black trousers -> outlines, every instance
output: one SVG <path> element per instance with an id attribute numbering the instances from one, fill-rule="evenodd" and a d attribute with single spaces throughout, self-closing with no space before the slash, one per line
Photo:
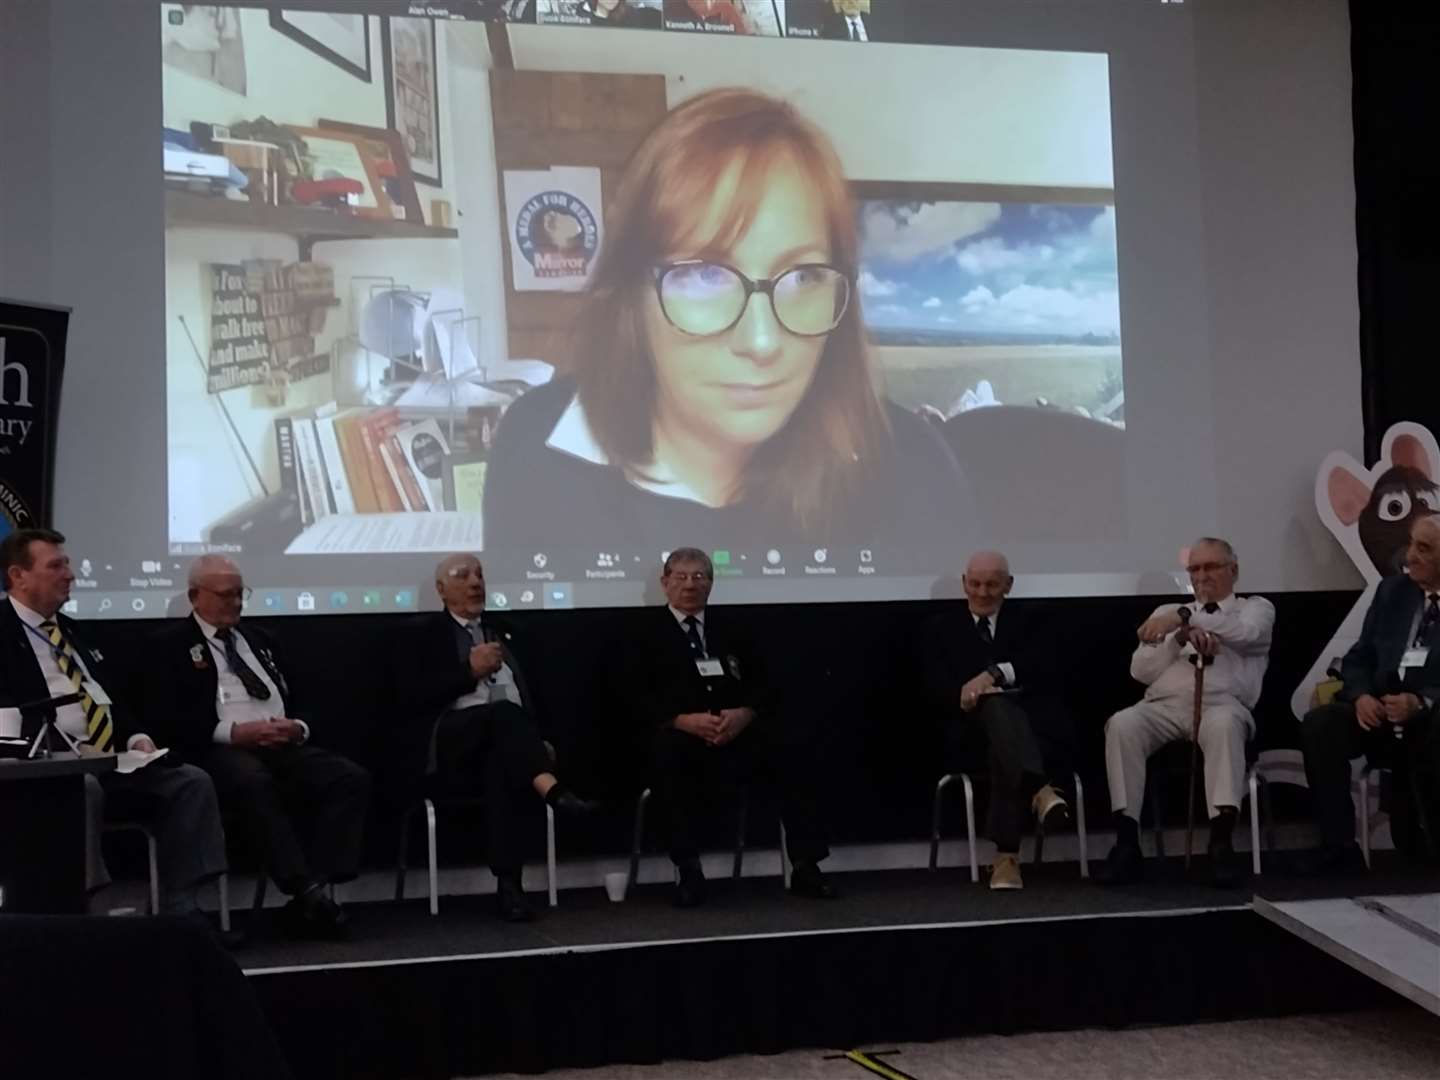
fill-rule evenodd
<path id="1" fill-rule="evenodd" d="M 789 855 L 793 863 L 818 863 L 829 854 L 822 803 L 820 778 L 823 772 L 814 755 L 804 747 L 772 739 L 762 720 L 754 722 L 732 742 L 718 748 L 691 734 L 666 726 L 656 729 L 651 746 L 655 791 L 668 815 L 671 858 L 677 863 L 698 857 L 697 822 L 707 803 L 706 794 L 722 776 L 743 780 L 752 778 L 778 789 Z"/>
<path id="2" fill-rule="evenodd" d="M 1413 804 L 1412 793 L 1421 790 L 1421 800 L 1440 772 L 1440 723 L 1434 710 L 1418 715 L 1404 725 L 1403 738 L 1397 740 L 1388 723 L 1368 732 L 1359 725 L 1353 704 L 1337 702 L 1311 710 L 1302 721 L 1301 738 L 1307 779 L 1322 843 L 1329 848 L 1351 844 L 1356 837 L 1355 810 L 1351 794 L 1350 760 L 1364 756 L 1374 765 L 1396 769 L 1395 823 L 1397 833 L 1426 808 Z M 1437 826 L 1432 814 L 1431 827 Z"/>
<path id="3" fill-rule="evenodd" d="M 371 782 L 369 772 L 342 755 L 306 744 L 270 749 L 252 749 L 216 744 L 194 755 L 194 762 L 211 775 L 223 813 L 238 818 L 260 847 L 266 870 L 284 892 L 293 895 L 311 884 L 350 880 L 358 874 Z"/>
<path id="4" fill-rule="evenodd" d="M 974 710 L 948 719 L 945 726 L 947 767 L 952 771 L 966 771 L 983 753 L 990 779 L 986 832 L 1001 853 L 1018 853 L 1031 798 L 1047 781 L 1047 760 L 1053 763 L 1063 756 L 1064 733 L 1053 729 L 1064 726 L 1064 721 L 1042 705 L 1027 709 L 1023 699 L 999 694 L 984 696 Z"/>
<path id="5" fill-rule="evenodd" d="M 524 849 L 518 824 L 527 802 L 538 800 L 532 784 L 535 777 L 554 768 L 533 718 L 523 707 L 511 702 L 500 702 L 447 712 L 438 719 L 435 735 L 437 789 L 443 794 L 473 796 L 478 793 L 483 801 L 487 853 L 490 868 L 497 878 L 517 878 L 523 868 Z"/>

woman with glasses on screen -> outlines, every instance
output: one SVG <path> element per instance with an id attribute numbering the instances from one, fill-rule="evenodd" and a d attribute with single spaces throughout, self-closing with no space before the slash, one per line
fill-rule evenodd
<path id="1" fill-rule="evenodd" d="M 573 373 L 521 398 L 502 421 L 488 470 L 484 508 L 486 549 L 536 550 L 564 546 L 650 550 L 682 535 L 728 545 L 859 544 L 916 556 L 925 551 L 952 556 L 966 548 L 974 528 L 969 489 L 946 447 L 922 420 L 880 399 L 871 370 L 857 291 L 857 243 L 854 210 L 838 158 L 824 135 L 788 105 L 755 91 L 730 89 L 707 92 L 673 109 L 638 149 L 618 187 L 578 340 Z"/>

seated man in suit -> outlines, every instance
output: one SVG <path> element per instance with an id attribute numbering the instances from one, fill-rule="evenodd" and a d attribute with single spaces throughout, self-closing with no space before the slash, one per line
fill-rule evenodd
<path id="1" fill-rule="evenodd" d="M 1254 733 L 1252 710 L 1260 696 L 1274 624 L 1274 606 L 1263 597 L 1238 597 L 1233 593 L 1239 567 L 1233 548 L 1226 540 L 1206 537 L 1191 546 L 1187 566 L 1195 599 L 1190 604 L 1162 604 L 1138 629 L 1139 644 L 1132 657 L 1131 676 L 1147 687 L 1142 701 L 1111 716 L 1106 725 L 1106 767 L 1118 841 L 1097 877 L 1107 883 L 1136 882 L 1143 874 L 1143 861 L 1138 835 L 1149 755 L 1169 742 L 1190 739 L 1193 725 L 1194 661 L 1207 664 L 1198 741 L 1204 756 L 1204 787 L 1210 822 L 1209 857 L 1214 884 L 1234 885 L 1244 873 L 1230 839 L 1245 787 L 1245 746 Z"/>
<path id="2" fill-rule="evenodd" d="M 660 579 L 668 604 L 648 614 L 644 631 L 628 646 L 627 685 L 633 707 L 652 735 L 655 788 L 669 814 L 670 855 L 680 874 L 674 902 L 681 907 L 694 907 L 705 900 L 705 880 L 698 855 L 695 821 L 704 805 L 704 779 L 709 770 L 747 768 L 765 774 L 779 786 L 792 870 L 790 890 L 793 895 L 825 899 L 838 895 L 817 864 L 829 854 L 820 813 L 815 762 L 805 747 L 786 743 L 759 660 L 730 622 L 707 607 L 713 581 L 713 565 L 703 550 L 680 547 L 667 556 Z"/>
<path id="3" fill-rule="evenodd" d="M 480 559 L 467 553 L 445 557 L 436 567 L 435 582 L 444 610 L 425 619 L 402 677 L 404 700 L 417 719 L 407 752 L 408 788 L 430 773 L 443 793 L 479 794 L 483 801 L 488 864 L 496 878 L 498 912 L 506 921 L 519 922 L 533 917 L 522 884 L 523 848 L 517 821 L 528 801 L 542 800 L 563 814 L 585 817 L 598 807 L 577 795 L 556 778 L 552 755 L 531 714 L 534 701 L 512 647 L 515 633 L 486 615 L 486 584 Z"/>
<path id="4" fill-rule="evenodd" d="M 1039 824 L 1064 818 L 1069 809 L 1066 800 L 1048 779 L 1046 763 L 1067 752 L 1072 742 L 1069 719 L 1058 698 L 1058 645 L 1040 613 L 1004 604 L 1014 580 L 1004 554 L 984 550 L 970 557 L 962 579 L 968 611 L 938 617 L 927 629 L 924 645 L 924 675 L 929 698 L 943 711 L 947 769 L 960 772 L 977 746 L 987 747 L 991 789 L 986 829 L 997 848 L 989 879 L 991 889 L 1022 889 L 1018 857 L 1023 822 L 1027 808 Z"/>
<path id="5" fill-rule="evenodd" d="M 1440 771 L 1440 723 L 1436 717 L 1440 700 L 1440 516 L 1430 515 L 1414 520 L 1405 557 L 1405 573 L 1388 577 L 1378 586 L 1358 639 L 1342 659 L 1343 688 L 1337 701 L 1308 712 L 1300 729 L 1306 772 L 1322 843 L 1301 868 L 1314 873 L 1363 871 L 1364 860 L 1355 840 L 1355 813 L 1351 795 L 1350 759 L 1365 755 L 1374 763 L 1396 768 L 1397 812 L 1391 815 L 1395 826 L 1413 816 L 1430 828 L 1433 855 L 1434 836 L 1433 799 L 1426 800 L 1421 782 L 1423 773 L 1432 785 Z"/>
<path id="6" fill-rule="evenodd" d="M 47 529 L 17 529 L 0 540 L 0 564 L 10 596 L 0 604 L 0 693 L 13 705 L 81 692 L 81 702 L 57 708 L 54 722 L 73 741 L 104 751 L 154 751 L 157 745 L 128 710 L 108 692 L 120 689 L 120 677 L 109 669 L 100 651 L 85 646 L 76 623 L 61 612 L 74 580 L 62 533 Z M 112 771 L 86 783 L 91 804 L 86 845 L 88 886 L 95 889 L 109 882 L 100 854 L 99 824 L 102 804 L 104 817 L 140 821 L 156 834 L 163 912 L 199 917 L 196 895 L 199 884 L 226 871 L 224 839 L 214 786 L 202 770 L 165 757 L 127 775 Z"/>
<path id="7" fill-rule="evenodd" d="M 160 727 L 163 742 L 209 773 L 223 807 L 243 822 L 260 847 L 267 873 L 290 898 L 284 916 L 288 929 L 303 936 L 338 937 L 345 933 L 349 917 L 327 894 L 324 886 L 356 877 L 371 786 L 368 771 L 341 755 L 309 744 L 310 727 L 298 715 L 294 689 L 269 635 L 252 624 L 240 625 L 247 590 L 237 565 L 221 555 L 204 555 L 192 562 L 187 585 L 192 614 L 160 630 L 149 642 L 145 701 Z"/>

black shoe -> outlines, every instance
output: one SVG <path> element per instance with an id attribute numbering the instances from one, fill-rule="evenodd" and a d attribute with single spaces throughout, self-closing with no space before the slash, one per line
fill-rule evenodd
<path id="1" fill-rule="evenodd" d="M 691 859 L 677 864 L 679 878 L 673 898 L 673 905 L 678 908 L 693 908 L 702 904 L 706 897 L 706 881 L 699 859 Z"/>
<path id="2" fill-rule="evenodd" d="M 1366 873 L 1368 869 L 1358 844 L 1352 843 L 1342 846 L 1325 846 L 1311 851 L 1300 853 L 1296 858 L 1293 865 L 1295 874 L 1307 877 L 1336 876 L 1352 876 Z"/>
<path id="3" fill-rule="evenodd" d="M 1244 876 L 1244 864 L 1238 856 L 1229 840 L 1217 840 L 1211 842 L 1208 849 L 1211 882 L 1217 887 L 1226 888 L 1232 887 L 1240 883 Z"/>
<path id="4" fill-rule="evenodd" d="M 282 921 L 290 935 L 316 940 L 342 940 L 348 936 L 349 918 L 340 906 L 318 889 L 313 889 L 290 900 L 281 911 Z"/>
<path id="5" fill-rule="evenodd" d="M 522 882 L 517 878 L 497 878 L 496 902 L 499 915 L 503 920 L 513 923 L 527 922 L 533 920 L 534 914 L 524 892 Z"/>
<path id="6" fill-rule="evenodd" d="M 1144 858 L 1138 845 L 1117 843 L 1112 849 L 1106 859 L 1095 872 L 1095 881 L 1105 885 L 1121 885 L 1137 883 L 1142 879 L 1144 870 Z"/>
<path id="7" fill-rule="evenodd" d="M 792 869 L 789 891 L 791 895 L 815 899 L 835 899 L 839 897 L 839 893 L 835 886 L 829 882 L 815 863 L 795 863 Z"/>
<path id="8" fill-rule="evenodd" d="M 560 814 L 571 817 L 585 817 L 596 813 L 600 808 L 600 803 L 582 798 L 567 788 L 560 788 L 552 799 L 546 801 Z"/>
<path id="9" fill-rule="evenodd" d="M 178 916 L 190 924 L 199 927 L 213 940 L 228 950 L 238 949 L 246 943 L 248 938 L 245 932 L 237 929 L 222 930 L 216 920 L 212 920 L 206 913 L 197 909 Z"/>

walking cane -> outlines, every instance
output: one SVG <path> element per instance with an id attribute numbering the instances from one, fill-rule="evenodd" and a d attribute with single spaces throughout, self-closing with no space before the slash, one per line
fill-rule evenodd
<path id="1" fill-rule="evenodd" d="M 1191 734 L 1192 748 L 1190 759 L 1187 799 L 1187 824 L 1184 867 L 1189 872 L 1192 854 L 1195 819 L 1195 794 L 1198 770 L 1198 738 L 1202 715 L 1204 676 L 1205 667 L 1211 662 L 1211 658 L 1202 656 L 1197 652 L 1191 659 L 1194 669 L 1194 685 L 1192 730 Z M 1179 612 L 1183 627 L 1189 627 L 1190 612 L 1187 607 L 1180 607 Z"/>

